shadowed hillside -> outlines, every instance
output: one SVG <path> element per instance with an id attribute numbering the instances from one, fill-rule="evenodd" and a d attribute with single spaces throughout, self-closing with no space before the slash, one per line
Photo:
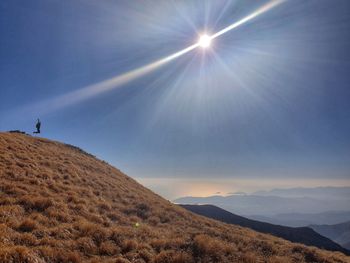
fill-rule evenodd
<path id="1" fill-rule="evenodd" d="M 285 239 L 294 242 L 302 243 L 306 245 L 310 245 L 329 250 L 334 251 L 340 251 L 348 255 L 350 254 L 350 252 L 345 249 L 338 244 L 327 238 L 319 234 L 312 229 L 308 227 L 301 227 L 295 228 L 278 225 L 275 225 L 263 222 L 253 220 L 240 216 L 231 213 L 225 210 L 215 206 L 211 205 L 180 205 L 185 208 L 197 214 L 221 221 L 226 223 L 238 225 L 250 228 L 256 231 L 264 233 L 268 233 Z"/>
<path id="2" fill-rule="evenodd" d="M 348 249 L 350 249 L 350 222 L 346 222 L 342 223 L 333 225 L 311 225 L 309 226 L 317 232 L 331 239 L 344 247 Z"/>
<path id="3" fill-rule="evenodd" d="M 222 223 L 196 215 L 161 198 L 108 164 L 99 160 L 75 147 L 60 143 L 19 134 L 0 133 L 0 262 L 25 262 L 29 263 L 54 262 L 146 262 L 163 263 L 172 262 L 176 263 L 207 262 L 350 262 L 349 258 L 338 252 L 330 252 L 289 242 L 269 235 L 262 234 L 243 228 Z"/>

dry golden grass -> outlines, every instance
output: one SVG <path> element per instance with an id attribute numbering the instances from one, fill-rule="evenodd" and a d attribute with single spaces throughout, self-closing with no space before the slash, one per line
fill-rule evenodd
<path id="1" fill-rule="evenodd" d="M 219 262 L 350 262 L 349 258 L 342 254 L 291 243 L 284 240 L 252 231 L 248 229 L 221 223 L 195 215 L 163 199 L 106 163 L 97 159 L 75 147 L 47 140 L 19 134 L 0 133 L 0 262 L 26 262 L 30 263 L 53 262 L 115 262 L 119 263 L 136 262 L 170 263 Z"/>

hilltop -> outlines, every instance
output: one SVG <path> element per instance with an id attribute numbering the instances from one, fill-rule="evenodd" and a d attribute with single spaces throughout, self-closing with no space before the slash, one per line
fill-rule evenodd
<path id="1" fill-rule="evenodd" d="M 21 134 L 0 133 L 0 262 L 26 262 L 30 263 L 53 262 L 152 262 L 156 263 L 227 262 L 349 262 L 350 258 L 339 252 L 331 252 L 298 244 L 241 227 L 218 222 L 192 213 L 158 196 L 115 168 L 74 146 Z"/>

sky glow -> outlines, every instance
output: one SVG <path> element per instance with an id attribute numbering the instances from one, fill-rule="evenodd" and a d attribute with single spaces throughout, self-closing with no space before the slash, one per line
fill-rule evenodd
<path id="1" fill-rule="evenodd" d="M 249 15 L 245 17 L 225 28 L 210 36 L 206 35 L 202 35 L 197 43 L 187 47 L 166 57 L 141 67 L 117 76 L 95 84 L 90 85 L 85 87 L 59 96 L 50 100 L 39 103 L 34 106 L 30 105 L 29 109 L 25 108 L 24 112 L 30 110 L 36 112 L 41 111 L 41 109 L 45 109 L 46 113 L 83 101 L 103 93 L 120 87 L 127 83 L 143 76 L 157 69 L 171 61 L 199 47 L 208 48 L 212 40 L 228 32 L 249 21 L 279 5 L 287 0 L 272 0 Z"/>

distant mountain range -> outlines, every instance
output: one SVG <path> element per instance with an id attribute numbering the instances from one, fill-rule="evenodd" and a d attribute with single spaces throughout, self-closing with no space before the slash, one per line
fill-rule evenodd
<path id="1" fill-rule="evenodd" d="M 350 221 L 346 222 L 334 225 L 311 225 L 310 227 L 315 230 L 315 231 L 339 244 L 343 247 L 349 249 L 350 249 Z"/>
<path id="2" fill-rule="evenodd" d="M 289 197 L 293 198 L 300 197 L 308 197 L 318 199 L 341 199 L 350 200 L 350 187 L 324 187 L 306 188 L 300 187 L 298 188 L 279 189 L 275 189 L 268 191 L 258 191 L 253 193 L 253 195 L 266 196 L 272 196 Z"/>
<path id="3" fill-rule="evenodd" d="M 287 226 L 296 227 L 312 225 L 323 225 L 325 224 L 330 225 L 342 223 L 350 220 L 350 211 L 328 211 L 320 213 L 289 213 L 273 215 L 269 216 L 253 215 L 246 216 L 249 218 L 255 220 L 267 222 L 274 224 L 278 224 Z"/>
<path id="4" fill-rule="evenodd" d="M 174 200 L 175 203 L 184 204 L 211 204 L 220 207 L 233 213 L 245 216 L 251 218 L 279 224 L 283 224 L 293 226 L 304 226 L 312 224 L 334 224 L 350 220 L 350 187 L 318 187 L 316 188 L 302 188 L 276 189 L 269 191 L 259 191 L 252 194 L 236 193 L 226 196 L 217 195 L 206 197 L 184 197 Z M 330 212 L 330 210 L 335 211 L 346 211 L 344 212 Z M 315 217 L 316 214 L 322 216 L 318 218 Z"/>
<path id="5" fill-rule="evenodd" d="M 248 219 L 244 217 L 233 214 L 227 211 L 215 206 L 211 205 L 180 205 L 184 208 L 197 214 L 221 221 L 227 223 L 249 228 L 259 232 L 271 234 L 293 242 L 302 243 L 306 245 L 315 246 L 320 248 L 329 250 L 334 251 L 340 251 L 346 254 L 350 254 L 350 252 L 338 244 L 334 242 L 330 239 L 319 234 L 312 229 L 308 227 L 301 227 L 295 228 L 271 224 Z"/>

